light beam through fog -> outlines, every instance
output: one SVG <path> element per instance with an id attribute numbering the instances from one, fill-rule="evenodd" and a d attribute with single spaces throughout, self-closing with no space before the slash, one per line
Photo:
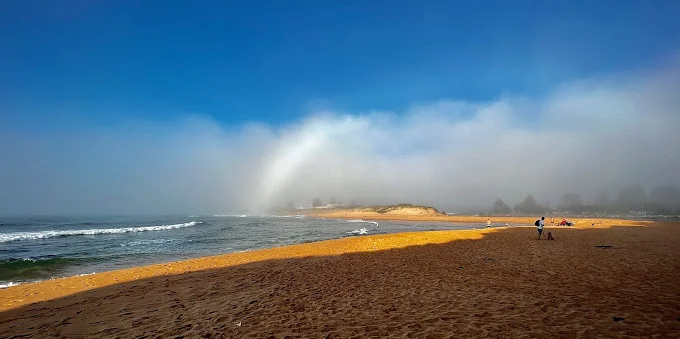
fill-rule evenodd
<path id="1" fill-rule="evenodd" d="M 261 183 L 260 192 L 253 203 L 253 211 L 260 212 L 265 211 L 272 204 L 272 198 L 276 196 L 284 186 L 304 162 L 308 161 L 315 151 L 319 149 L 325 141 L 328 136 L 327 131 L 319 126 L 312 125 L 305 128 L 298 134 L 283 138 L 276 147 L 271 160 L 266 162 L 265 169 L 261 175 Z"/>
<path id="2" fill-rule="evenodd" d="M 211 122 L 149 127 L 138 121 L 135 128 L 115 127 L 97 131 L 81 131 L 69 134 L 20 132 L 2 128 L 0 156 L 8 161 L 0 169 L 0 214 L 134 213 L 202 213 L 261 212 L 271 207 L 284 206 L 290 201 L 308 206 L 314 197 L 367 204 L 413 202 L 451 210 L 489 208 L 497 197 L 512 205 L 531 193 L 540 203 L 556 204 L 565 192 L 581 193 L 588 200 L 605 190 L 614 193 L 622 186 L 637 184 L 649 189 L 655 185 L 680 185 L 679 119 L 680 91 L 677 68 L 666 68 L 653 73 L 592 79 L 563 85 L 541 100 L 511 96 L 488 102 L 467 102 L 448 100 L 413 107 L 405 112 L 327 112 L 281 127 L 262 126 L 224 129 Z"/>

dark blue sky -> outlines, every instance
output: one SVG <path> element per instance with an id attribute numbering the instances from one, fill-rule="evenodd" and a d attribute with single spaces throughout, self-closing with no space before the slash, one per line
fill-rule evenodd
<path id="1" fill-rule="evenodd" d="M 368 110 L 403 110 L 414 104 L 442 99 L 489 100 L 508 94 L 539 96 L 563 82 L 602 74 L 651 68 L 677 55 L 680 38 L 680 1 L 231 1 L 5 1 L 0 2 L 0 107 L 4 120 L 34 126 L 75 117 L 99 124 L 134 119 L 167 120 L 190 114 L 203 114 L 229 126 L 252 120 L 274 124 L 296 120 L 316 109 L 331 108 L 355 113 Z"/>

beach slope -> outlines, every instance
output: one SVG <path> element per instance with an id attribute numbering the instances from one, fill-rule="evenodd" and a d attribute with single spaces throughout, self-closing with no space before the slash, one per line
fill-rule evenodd
<path id="1" fill-rule="evenodd" d="M 409 233 L 358 237 L 219 256 L 17 286 L 0 291 L 0 337 L 24 336 L 47 337 L 190 337 L 285 338 L 411 337 L 426 338 L 464 337 L 531 338 L 629 336 L 670 338 L 680 336 L 680 228 L 677 223 L 659 223 L 640 226 L 612 226 L 592 228 L 547 227 L 556 237 L 556 241 L 536 240 L 535 227 L 522 227 L 475 230 Z"/>

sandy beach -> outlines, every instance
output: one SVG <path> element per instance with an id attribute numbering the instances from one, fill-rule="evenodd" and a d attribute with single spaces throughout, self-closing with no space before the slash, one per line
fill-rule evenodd
<path id="1" fill-rule="evenodd" d="M 381 337 L 448 338 L 473 337 L 515 338 L 680 337 L 680 223 L 636 223 L 608 219 L 594 227 L 583 219 L 582 227 L 546 227 L 557 237 L 555 241 L 537 240 L 535 227 L 503 227 L 477 230 L 422 232 L 356 237 L 211 257 L 15 286 L 0 291 L 0 337 L 148 337 L 322 338 Z"/>
<path id="2" fill-rule="evenodd" d="M 532 225 L 538 216 L 481 216 L 459 215 L 446 215 L 427 208 L 418 207 L 416 208 L 401 208 L 385 213 L 378 213 L 370 210 L 354 209 L 348 209 L 326 210 L 325 209 L 313 210 L 315 209 L 305 210 L 301 213 L 306 215 L 320 218 L 341 219 L 387 220 L 412 221 L 429 221 L 463 223 L 478 223 L 483 226 L 488 219 L 495 225 L 502 225 L 506 223 L 513 224 L 521 224 Z M 586 227 L 594 225 L 598 226 L 629 225 L 641 224 L 643 222 L 618 219 L 594 218 L 567 218 L 571 221 L 575 222 L 577 226 Z M 557 224 L 562 218 L 556 215 L 553 220 Z M 550 217 L 546 217 L 546 225 L 550 225 Z"/>

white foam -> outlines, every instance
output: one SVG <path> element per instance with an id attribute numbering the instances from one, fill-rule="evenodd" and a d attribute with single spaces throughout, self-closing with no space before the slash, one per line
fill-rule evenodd
<path id="1" fill-rule="evenodd" d="M 366 228 L 362 228 L 360 229 L 356 229 L 352 231 L 347 232 L 347 234 L 351 234 L 362 235 L 368 234 L 368 230 Z"/>
<path id="2" fill-rule="evenodd" d="M 213 215 L 213 217 L 235 217 L 244 218 L 248 216 L 246 215 L 236 215 L 220 214 L 215 214 L 217 215 Z"/>
<path id="3" fill-rule="evenodd" d="M 13 286 L 17 286 L 21 284 L 17 282 L 9 282 L 5 284 L 0 284 L 0 289 L 5 289 Z"/>
<path id="4" fill-rule="evenodd" d="M 23 240 L 45 239 L 55 237 L 65 236 L 88 235 L 111 234 L 116 234 L 136 232 L 155 231 L 170 230 L 194 226 L 202 222 L 191 221 L 186 223 L 178 224 L 152 226 L 99 229 L 71 230 L 52 230 L 36 232 L 17 232 L 0 234 L 0 243 Z"/>
<path id="5" fill-rule="evenodd" d="M 361 219 L 349 219 L 351 220 L 347 220 L 347 222 L 354 223 L 367 223 L 375 225 L 377 227 L 379 226 L 378 222 L 374 221 L 369 221 Z"/>
<path id="6" fill-rule="evenodd" d="M 307 217 L 304 215 L 260 215 L 260 217 L 279 218 L 294 218 L 301 219 Z"/>
<path id="7" fill-rule="evenodd" d="M 164 243 L 176 241 L 175 239 L 155 239 L 151 240 L 134 241 L 124 244 L 120 244 L 120 246 L 125 247 L 132 246 L 145 245 L 162 244 Z"/>

